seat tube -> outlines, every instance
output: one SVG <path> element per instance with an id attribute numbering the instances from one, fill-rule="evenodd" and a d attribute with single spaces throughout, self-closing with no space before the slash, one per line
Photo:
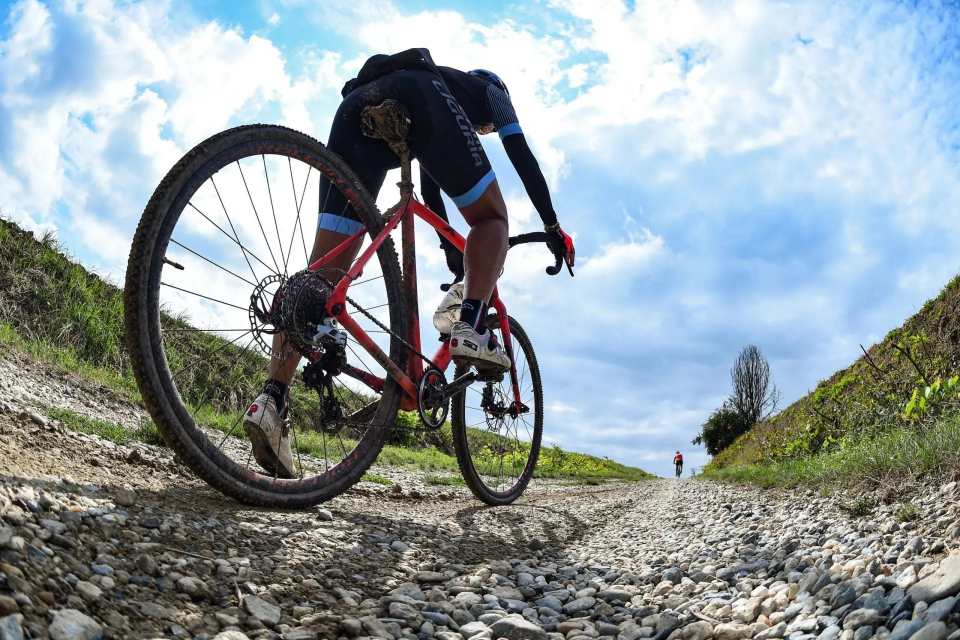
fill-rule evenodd
<path id="1" fill-rule="evenodd" d="M 408 194 L 401 223 L 402 260 L 405 304 L 407 313 L 407 322 L 409 333 L 409 342 L 420 351 L 420 337 L 418 299 L 416 268 L 415 233 L 414 225 L 415 217 L 410 209 L 411 198 Z M 411 351 L 408 354 L 407 374 L 414 382 L 418 382 L 422 374 L 422 366 L 419 356 Z"/>

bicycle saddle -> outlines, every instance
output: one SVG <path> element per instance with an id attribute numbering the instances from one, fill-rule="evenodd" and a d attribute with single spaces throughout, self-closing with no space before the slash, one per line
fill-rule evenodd
<path id="1" fill-rule="evenodd" d="M 409 144 L 408 139 L 411 123 L 411 119 L 409 113 L 403 105 L 394 99 L 388 99 L 379 105 L 365 107 L 361 114 L 361 129 L 364 136 L 385 140 L 393 151 L 399 155 L 409 153 Z"/>

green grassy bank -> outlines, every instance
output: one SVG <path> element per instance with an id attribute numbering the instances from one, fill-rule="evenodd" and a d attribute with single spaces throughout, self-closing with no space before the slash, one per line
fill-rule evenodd
<path id="1" fill-rule="evenodd" d="M 956 278 L 901 326 L 869 349 L 854 363 L 818 384 L 815 389 L 769 420 L 760 423 L 719 454 L 704 468 L 704 478 L 755 482 L 765 486 L 812 484 L 837 487 L 892 486 L 920 482 L 946 481 L 960 477 L 960 278 Z"/>
<path id="2" fill-rule="evenodd" d="M 77 373 L 106 386 L 129 401 L 140 401 L 123 340 L 122 290 L 72 260 L 51 233 L 39 238 L 0 218 L 0 352 L 18 349 L 34 358 Z M 164 335 L 170 367 L 201 361 L 178 380 L 178 389 L 200 423 L 242 437 L 240 429 L 232 429 L 248 400 L 256 395 L 266 363 L 261 354 L 226 343 L 215 335 L 187 331 L 169 331 Z M 437 433 L 419 431 L 416 413 L 400 412 L 394 435 L 379 457 L 380 464 L 414 468 L 437 474 L 458 474 L 449 423 Z M 640 469 L 553 446 L 543 449 L 536 475 L 553 478 L 641 480 L 653 477 Z M 129 430 L 118 424 L 88 419 L 65 410 L 52 409 L 49 415 L 71 429 L 96 434 L 122 444 L 134 441 L 159 443 L 159 433 L 151 423 Z M 319 403 L 315 393 L 306 389 L 299 380 L 291 389 L 292 417 L 299 426 L 296 447 L 302 453 L 322 453 L 322 437 L 309 427 Z M 165 315 L 162 320 L 165 330 L 190 328 L 186 319 Z"/>

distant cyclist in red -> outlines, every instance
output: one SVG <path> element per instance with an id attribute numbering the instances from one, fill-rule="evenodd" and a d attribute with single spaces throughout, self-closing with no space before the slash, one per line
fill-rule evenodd
<path id="1" fill-rule="evenodd" d="M 679 479 L 682 473 L 683 461 L 683 457 L 679 450 L 674 457 L 674 462 L 676 469 L 676 475 Z"/>

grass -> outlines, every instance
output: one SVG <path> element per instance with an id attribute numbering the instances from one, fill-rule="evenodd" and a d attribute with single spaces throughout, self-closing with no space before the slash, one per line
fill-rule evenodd
<path id="1" fill-rule="evenodd" d="M 960 415 L 944 416 L 931 427 L 920 429 L 895 427 L 832 451 L 769 463 L 727 467 L 705 471 L 704 478 L 753 483 L 766 487 L 813 485 L 832 487 L 849 487 L 855 484 L 879 485 L 952 477 L 960 473 Z"/>
<path id="2" fill-rule="evenodd" d="M 387 478 L 373 474 L 365 474 L 361 477 L 361 481 L 371 482 L 383 485 L 391 485 L 393 484 L 391 480 Z"/>
<path id="3" fill-rule="evenodd" d="M 452 486 L 467 486 L 463 478 L 459 476 L 441 476 L 429 475 L 424 478 L 424 482 L 429 485 Z"/>
<path id="4" fill-rule="evenodd" d="M 909 503 L 901 504 L 896 512 L 897 519 L 901 522 L 905 522 L 915 520 L 918 516 L 918 510 L 913 504 Z"/>
<path id="5" fill-rule="evenodd" d="M 124 343 L 122 290 L 72 260 L 52 233 L 36 237 L 0 217 L 0 352 L 14 347 L 41 361 L 78 374 L 108 387 L 127 401 L 141 402 Z M 199 423 L 244 439 L 239 420 L 247 402 L 258 393 L 265 375 L 266 359 L 258 352 L 231 345 L 215 334 L 192 331 L 188 318 L 161 313 L 165 352 L 171 371 L 181 371 L 177 378 L 177 389 Z M 380 464 L 414 469 L 438 476 L 459 474 L 449 425 L 437 432 L 418 432 L 416 413 L 400 412 L 389 442 L 378 458 Z M 654 477 L 641 470 L 593 456 L 566 451 L 556 446 L 543 449 L 535 475 L 550 478 L 615 478 L 623 480 L 640 480 Z M 291 387 L 291 418 L 296 424 L 295 450 L 321 457 L 350 451 L 356 443 L 348 438 L 325 436 L 309 428 L 320 404 L 316 394 L 306 389 L 299 376 Z M 54 415 L 71 429 L 100 435 L 120 444 L 135 441 L 162 443 L 155 426 L 150 422 L 131 432 L 116 424 L 64 412 Z M 501 446 L 494 435 L 478 429 L 471 437 L 487 451 Z M 525 462 L 528 444 L 521 443 L 508 453 Z M 357 398 L 355 403 L 367 403 L 373 398 Z"/>
<path id="6" fill-rule="evenodd" d="M 949 456 L 957 454 L 955 416 L 960 410 L 960 275 L 951 280 L 936 297 L 927 301 L 920 310 L 872 347 L 863 347 L 863 356 L 819 384 L 813 390 L 770 419 L 756 425 L 710 462 L 705 471 L 716 477 L 753 478 L 765 483 L 799 483 L 809 478 L 814 482 L 851 478 L 870 483 L 889 478 L 908 479 L 930 470 L 958 475 L 960 464 L 951 464 Z"/>
<path id="7" fill-rule="evenodd" d="M 96 435 L 115 443 L 124 445 L 136 442 L 141 442 L 155 445 L 163 443 L 162 437 L 152 421 L 143 421 L 137 429 L 128 429 L 117 423 L 88 418 L 69 410 L 55 408 L 51 408 L 46 411 L 48 416 L 59 421 L 69 429 L 83 433 Z"/>

